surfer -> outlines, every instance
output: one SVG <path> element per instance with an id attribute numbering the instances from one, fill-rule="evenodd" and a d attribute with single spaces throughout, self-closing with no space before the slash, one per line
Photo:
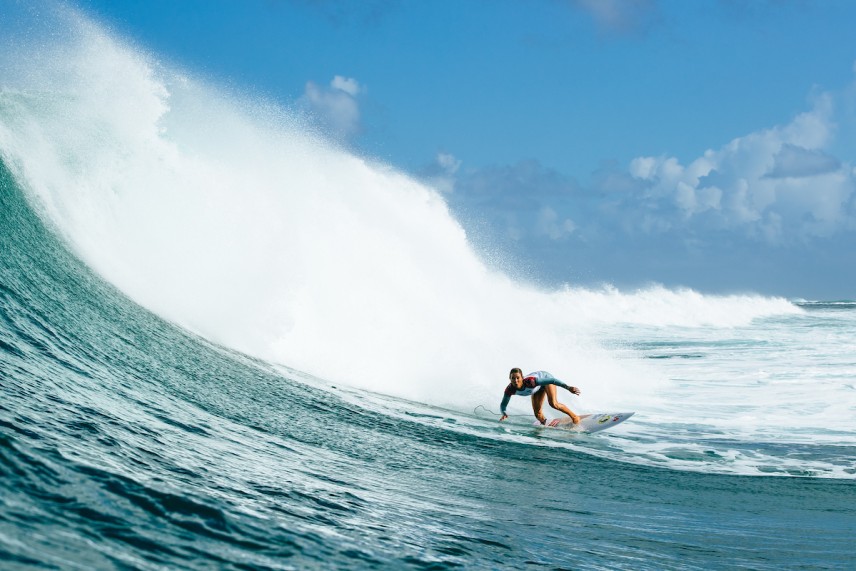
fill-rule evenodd
<path id="1" fill-rule="evenodd" d="M 523 396 L 531 396 L 534 414 L 540 423 L 546 424 L 546 418 L 542 412 L 542 408 L 545 394 L 551 407 L 570 416 L 574 424 L 580 423 L 580 417 L 563 404 L 558 402 L 556 385 L 564 388 L 576 395 L 580 395 L 580 389 L 570 386 L 555 378 L 549 373 L 545 371 L 536 371 L 524 377 L 520 368 L 512 368 L 509 375 L 510 382 L 506 388 L 500 407 L 502 414 L 500 422 L 508 418 L 506 408 L 512 395 Z"/>

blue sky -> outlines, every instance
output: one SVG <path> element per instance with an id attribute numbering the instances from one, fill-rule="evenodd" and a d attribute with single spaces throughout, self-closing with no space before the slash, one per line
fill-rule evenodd
<path id="1" fill-rule="evenodd" d="M 387 162 L 438 187 L 480 248 L 500 253 L 542 283 L 614 284 L 627 288 L 655 282 L 713 292 L 751 291 L 806 298 L 856 298 L 856 3 L 845 1 L 721 1 L 593 0 L 402 1 L 150 0 L 82 0 L 78 6 L 163 60 L 176 63 L 215 82 L 265 96 L 309 115 L 333 138 L 357 152 Z"/>

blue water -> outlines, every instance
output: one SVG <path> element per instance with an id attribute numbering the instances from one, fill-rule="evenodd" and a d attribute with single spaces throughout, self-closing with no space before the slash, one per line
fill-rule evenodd
<path id="1" fill-rule="evenodd" d="M 856 519 L 856 303 L 779 300 L 752 296 L 711 297 L 682 290 L 539 292 L 484 269 L 440 199 L 410 180 L 316 142 L 295 143 L 292 125 L 276 126 L 229 110 L 240 103 L 191 96 L 146 60 L 88 22 L 83 33 L 50 64 L 62 70 L 69 60 L 93 73 L 0 77 L 0 437 L 0 566 L 4 569 L 526 569 L 852 569 Z M 580 412 L 636 410 L 632 420 L 596 436 L 532 428 L 524 399 L 513 402 L 513 419 L 500 425 L 486 410 L 497 409 L 508 367 L 548 368 L 584 389 L 581 399 L 564 398 Z M 495 333 L 518 305 L 542 325 L 538 338 Z M 92 84 L 113 90 L 116 69 L 128 69 L 118 110 L 103 104 Z M 254 149 L 272 149 L 261 171 L 230 142 L 237 137 Z M 229 115 L 229 133 L 207 137 L 209 112 Z M 299 149 L 296 162 L 278 162 L 283 145 Z M 244 180 L 239 201 L 229 201 L 230 180 Z M 451 281 L 437 268 L 455 267 Z"/>

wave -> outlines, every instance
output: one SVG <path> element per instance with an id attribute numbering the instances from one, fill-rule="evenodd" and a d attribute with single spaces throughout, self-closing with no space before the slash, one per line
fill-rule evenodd
<path id="1" fill-rule="evenodd" d="M 318 137 L 287 110 L 250 96 L 225 92 L 122 41 L 72 10 L 57 14 L 70 32 L 59 39 L 23 42 L 3 59 L 8 74 L 0 94 L 0 153 L 38 209 L 87 264 L 137 302 L 169 320 L 225 346 L 341 383 L 433 403 L 474 402 L 501 383 L 510 365 L 547 369 L 562 377 L 597 377 L 601 393 L 635 387 L 644 373 L 602 351 L 595 330 L 606 323 L 730 327 L 761 317 L 802 311 L 786 300 L 753 295 L 715 296 L 655 286 L 626 294 L 611 287 L 544 291 L 486 267 L 438 193 L 389 166 L 357 156 Z M 455 388 L 437 389 L 444 376 Z"/>
<path id="2" fill-rule="evenodd" d="M 781 567 L 781 562 L 843 566 L 852 551 L 854 497 L 852 481 L 852 329 L 846 316 L 804 311 L 782 300 L 751 296 L 709 296 L 657 286 L 629 293 L 610 288 L 543 291 L 486 268 L 436 193 L 388 167 L 361 159 L 312 136 L 286 113 L 189 79 L 69 12 L 56 16 L 73 31 L 0 54 L 0 472 L 0 493 L 6 501 L 0 558 L 13 565 L 100 568 L 290 568 L 294 567 L 491 568 L 528 565 L 618 567 L 722 566 Z M 587 403 L 638 404 L 637 417 L 603 436 L 569 438 L 514 417 L 504 424 L 461 410 L 460 402 L 495 395 L 509 364 L 526 360 L 584 380 Z M 338 385 L 339 380 L 393 394 L 425 394 L 422 403 Z M 734 478 L 734 473 L 816 476 L 826 481 L 791 478 Z M 535 551 L 520 522 L 539 522 Z M 306 371 L 338 370 L 340 379 L 294 371 L 295 363 Z M 813 521 L 810 539 L 790 521 Z M 453 410 L 436 404 L 448 396 L 460 404 Z M 199 332 L 219 345 L 189 334 L 172 322 Z M 251 359 L 223 345 L 267 358 Z M 159 319 L 128 296 L 168 318 Z"/>

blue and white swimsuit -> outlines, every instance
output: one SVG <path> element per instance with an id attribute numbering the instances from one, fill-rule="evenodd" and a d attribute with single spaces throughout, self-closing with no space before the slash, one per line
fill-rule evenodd
<path id="1" fill-rule="evenodd" d="M 502 414 L 506 415 L 506 408 L 512 395 L 521 396 L 530 396 L 543 389 L 544 385 L 555 385 L 567 389 L 571 389 L 568 385 L 552 376 L 549 372 L 543 371 L 536 371 L 525 376 L 523 380 L 523 388 L 518 390 L 515 384 L 511 383 L 506 387 L 500 407 Z"/>

